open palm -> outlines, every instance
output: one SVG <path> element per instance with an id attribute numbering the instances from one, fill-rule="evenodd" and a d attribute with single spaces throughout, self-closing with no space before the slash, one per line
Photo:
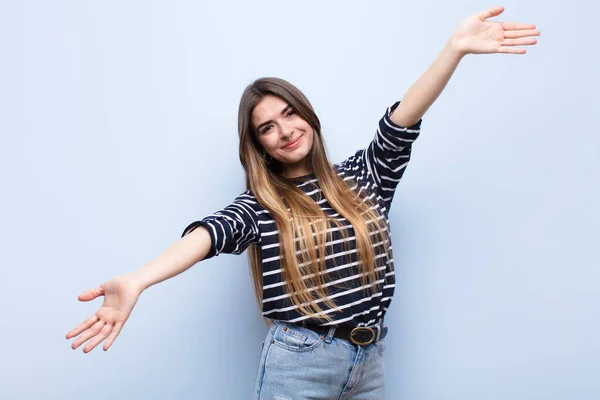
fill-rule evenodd
<path id="1" fill-rule="evenodd" d="M 457 30 L 454 35 L 455 42 L 460 51 L 464 54 L 479 54 L 502 53 L 523 54 L 527 53 L 525 49 L 517 46 L 522 46 L 533 45 L 537 43 L 535 36 L 539 36 L 540 32 L 534 24 L 527 24 L 508 22 L 487 21 L 488 19 L 499 15 L 504 11 L 504 7 L 495 7 L 471 16 L 461 22 Z"/>
<path id="2" fill-rule="evenodd" d="M 82 350 L 86 353 L 95 348 L 98 344 L 107 339 L 104 345 L 104 350 L 108 350 L 120 332 L 123 326 L 129 317 L 142 291 L 134 285 L 132 281 L 124 277 L 116 277 L 94 289 L 83 292 L 79 297 L 79 301 L 90 301 L 100 296 L 104 296 L 104 300 L 102 305 L 98 311 L 67 333 L 66 338 L 69 339 L 78 336 L 76 340 L 72 343 L 72 348 L 75 349 L 85 342 L 90 340 Z"/>

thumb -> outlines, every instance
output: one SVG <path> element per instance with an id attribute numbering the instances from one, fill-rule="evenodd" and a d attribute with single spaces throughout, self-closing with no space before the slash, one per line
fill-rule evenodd
<path id="1" fill-rule="evenodd" d="M 103 288 L 99 286 L 99 287 L 85 291 L 78 296 L 79 301 L 90 301 L 100 296 L 104 295 L 104 290 Z"/>
<path id="2" fill-rule="evenodd" d="M 491 8 L 485 11 L 480 12 L 478 15 L 479 19 L 483 21 L 489 18 L 495 17 L 499 15 L 503 12 L 505 8 L 503 6 L 499 6 L 497 7 Z"/>

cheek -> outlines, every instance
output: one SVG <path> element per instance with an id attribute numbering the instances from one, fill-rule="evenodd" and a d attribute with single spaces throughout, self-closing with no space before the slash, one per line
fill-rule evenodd
<path id="1" fill-rule="evenodd" d="M 278 147 L 278 142 L 277 140 L 272 138 L 272 136 L 267 136 L 269 137 L 264 137 L 259 139 L 259 142 L 263 149 L 270 153 L 274 152 Z"/>
<path id="2" fill-rule="evenodd" d="M 307 138 L 308 140 L 306 141 L 309 148 L 310 149 L 312 149 L 314 142 L 315 138 L 315 134 L 314 131 L 311 130 L 307 132 Z"/>

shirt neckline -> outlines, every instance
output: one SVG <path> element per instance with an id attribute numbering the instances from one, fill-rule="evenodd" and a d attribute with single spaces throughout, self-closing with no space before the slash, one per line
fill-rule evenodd
<path id="1" fill-rule="evenodd" d="M 288 178 L 289 181 L 296 183 L 302 183 L 312 179 L 315 179 L 316 177 L 314 173 L 310 173 L 308 174 L 292 178 Z"/>

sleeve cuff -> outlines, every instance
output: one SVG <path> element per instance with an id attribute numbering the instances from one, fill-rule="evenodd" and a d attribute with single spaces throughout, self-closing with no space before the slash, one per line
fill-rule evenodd
<path id="1" fill-rule="evenodd" d="M 216 239 L 214 235 L 214 229 L 210 225 L 210 224 L 205 221 L 195 221 L 186 227 L 182 233 L 181 238 L 190 233 L 198 227 L 203 226 L 207 229 L 210 237 L 211 243 L 210 249 L 208 253 L 203 259 L 204 260 L 214 257 L 216 255 L 216 249 L 215 242 L 216 244 Z"/>
<path id="2" fill-rule="evenodd" d="M 418 135 L 422 123 L 422 119 L 413 125 L 409 126 L 403 126 L 399 125 L 392 121 L 391 116 L 401 102 L 402 101 L 398 101 L 391 105 L 388 109 L 384 117 L 386 123 L 390 125 L 393 129 L 398 130 L 405 130 L 410 133 L 414 133 Z"/>

